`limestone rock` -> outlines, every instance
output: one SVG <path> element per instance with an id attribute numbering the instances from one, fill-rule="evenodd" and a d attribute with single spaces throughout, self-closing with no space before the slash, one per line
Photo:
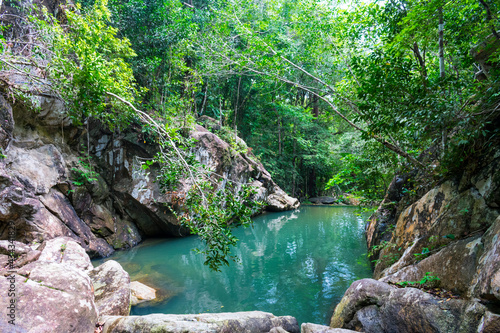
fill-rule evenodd
<path id="1" fill-rule="evenodd" d="M 6 162 L 10 170 L 25 186 L 36 194 L 47 194 L 51 188 L 57 184 L 65 182 L 67 178 L 66 174 L 64 157 L 56 146 L 50 144 L 48 145 L 43 145 L 39 147 L 31 149 L 25 149 L 14 145 L 10 148 L 6 158 Z"/>
<path id="2" fill-rule="evenodd" d="M 416 288 L 396 288 L 379 281 L 365 279 L 354 282 L 346 292 L 343 298 L 335 310 L 330 326 L 374 333 L 391 332 L 474 332 L 478 326 L 486 310 L 485 306 L 473 301 L 453 299 L 449 300 L 439 299 Z"/>
<path id="3" fill-rule="evenodd" d="M 130 309 L 131 297 L 130 278 L 127 272 L 123 270 L 122 266 L 117 262 L 113 260 L 108 260 L 103 264 L 90 271 L 89 275 L 92 281 L 94 288 L 95 302 L 100 316 L 108 315 L 113 316 L 128 316 Z"/>
<path id="4" fill-rule="evenodd" d="M 134 281 L 130 283 L 131 295 L 131 305 L 133 306 L 156 298 L 156 290 L 152 288 L 137 281 Z"/>
<path id="5" fill-rule="evenodd" d="M 281 317 L 277 317 L 269 313 L 255 311 L 251 312 L 222 313 L 210 314 L 188 315 L 177 315 L 155 314 L 143 316 L 130 316 L 126 317 L 110 316 L 102 318 L 104 324 L 103 333 L 140 332 L 148 333 L 161 331 L 167 333 L 187 332 L 220 333 L 226 332 L 237 333 L 249 332 L 256 333 L 268 333 L 274 328 L 281 328 L 287 332 L 294 333 L 299 333 L 300 331 L 298 324 L 295 318 L 287 316 Z"/>

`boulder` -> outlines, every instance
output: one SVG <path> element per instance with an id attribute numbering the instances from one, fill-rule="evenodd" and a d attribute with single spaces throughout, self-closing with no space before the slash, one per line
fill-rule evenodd
<path id="1" fill-rule="evenodd" d="M 31 266 L 30 274 L 22 275 L 13 274 L 6 277 L 0 275 L 0 289 L 8 290 L 11 281 L 15 281 L 16 291 L 18 297 L 16 302 L 15 323 L 20 330 L 26 332 L 46 333 L 57 332 L 92 333 L 97 320 L 97 313 L 93 299 L 92 286 L 88 276 L 74 267 L 54 263 L 48 264 L 44 263 Z M 0 305 L 6 308 L 11 299 L 7 297 L 7 293 L 3 293 L 0 297 Z M 6 319 L 3 315 L 0 321 L 0 328 Z"/>
<path id="2" fill-rule="evenodd" d="M 415 264 L 407 266 L 395 272 L 380 279 L 379 281 L 395 283 L 405 281 L 419 281 L 427 272 L 431 272 L 433 276 L 440 277 L 440 287 L 463 295 L 467 294 L 477 270 L 476 265 L 481 247 L 481 237 L 478 235 L 461 240 L 455 242 Z"/>
<path id="3" fill-rule="evenodd" d="M 83 271 L 89 270 L 93 268 L 89 257 L 84 250 L 74 239 L 66 237 L 59 237 L 47 241 L 42 244 L 39 249 L 41 252 L 38 262 L 56 263 L 63 264 L 67 266 L 71 266 Z"/>
<path id="4" fill-rule="evenodd" d="M 131 293 L 130 279 L 128 274 L 119 263 L 113 260 L 109 260 L 89 272 L 89 275 L 93 283 L 96 306 L 100 316 L 126 316 L 130 313 Z"/>
<path id="5" fill-rule="evenodd" d="M 156 332 L 175 333 L 179 332 L 228 333 L 241 333 L 245 332 L 260 333 L 268 333 L 274 328 L 282 328 L 285 332 L 294 333 L 299 333 L 300 331 L 298 324 L 295 318 L 287 316 L 281 317 L 277 317 L 269 313 L 255 311 L 251 312 L 221 313 L 212 314 L 182 315 L 155 314 L 143 316 L 131 316 L 125 317 L 113 316 L 109 316 L 102 318 L 104 325 L 102 333 L 135 332 L 141 332 L 145 333 Z"/>
<path id="6" fill-rule="evenodd" d="M 298 199 L 288 196 L 285 192 L 278 188 L 271 194 L 267 197 L 266 202 L 267 206 L 266 207 L 267 210 L 276 212 L 290 210 L 298 208 L 300 204 Z"/>
<path id="7" fill-rule="evenodd" d="M 336 200 L 335 198 L 327 196 L 322 196 L 320 197 L 315 197 L 309 198 L 309 201 L 314 204 L 334 204 Z"/>
<path id="8" fill-rule="evenodd" d="M 455 299 L 441 299 L 431 295 L 419 289 L 411 288 L 397 288 L 376 280 L 365 279 L 354 282 L 346 292 L 343 298 L 335 310 L 330 326 L 355 330 L 369 333 L 398 332 L 475 332 L 486 312 L 486 307 L 475 301 Z"/>
<path id="9" fill-rule="evenodd" d="M 496 303 L 500 302 L 500 215 L 494 223 L 483 236 L 480 244 L 481 250 L 479 259 L 475 271 L 476 273 L 470 285 L 468 295 L 471 297 L 479 297 L 488 300 L 495 301 Z"/>
<path id="10" fill-rule="evenodd" d="M 310 323 L 303 323 L 301 326 L 301 333 L 352 333 L 356 331 L 354 331 L 340 328 L 332 328 L 328 326 L 321 325 Z"/>
<path id="11" fill-rule="evenodd" d="M 130 283 L 131 295 L 131 305 L 133 306 L 156 298 L 156 290 L 137 281 L 134 281 Z"/>

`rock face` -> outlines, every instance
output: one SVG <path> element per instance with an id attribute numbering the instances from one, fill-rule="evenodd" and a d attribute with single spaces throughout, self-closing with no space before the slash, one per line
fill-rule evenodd
<path id="1" fill-rule="evenodd" d="M 380 281 L 370 279 L 357 281 L 352 284 L 335 310 L 330 326 L 373 332 L 493 332 L 498 329 L 498 313 L 494 313 L 500 304 L 500 201 L 498 197 L 500 190 L 500 151 L 496 149 L 477 157 L 474 162 L 467 165 L 462 173 L 412 198 L 401 193 L 411 188 L 408 179 L 417 175 L 415 173 L 396 177 L 391 184 L 386 197 L 367 225 L 367 240 L 372 253 L 372 259 L 376 259 L 374 277 Z M 459 299 L 440 299 L 416 288 L 397 288 L 393 284 L 406 281 L 419 281 L 428 274 L 439 277 L 439 286 L 460 296 Z"/>
<path id="2" fill-rule="evenodd" d="M 15 327 L 8 323 L 6 315 L 0 318 L 0 328 L 2 332 L 12 332 L 13 327 L 19 332 L 57 332 L 92 333 L 97 320 L 98 314 L 95 304 L 92 283 L 86 272 L 91 267 L 90 260 L 84 249 L 71 238 L 57 238 L 43 243 L 36 249 L 20 247 L 22 255 L 18 257 L 14 265 L 16 273 L 12 273 L 5 269 L 1 269 L 0 284 L 1 290 L 9 290 L 12 284 L 15 285 L 16 302 L 15 319 Z M 13 299 L 5 292 L 0 297 L 0 305 L 6 309 Z"/>
<path id="3" fill-rule="evenodd" d="M 189 234 L 179 224 L 176 217 L 166 206 L 176 206 L 176 193 L 163 194 L 155 181 L 158 170 L 154 165 L 147 173 L 142 169 L 141 162 L 154 156 L 158 148 L 145 142 L 140 128 L 132 128 L 122 133 L 110 132 L 96 122 L 90 122 L 87 128 L 74 128 L 65 114 L 64 105 L 54 99 L 40 97 L 41 111 L 36 114 L 17 104 L 12 106 L 0 96 L 0 147 L 6 158 L 0 159 L 0 223 L 13 222 L 16 230 L 16 240 L 26 243 L 39 243 L 57 237 L 69 237 L 80 243 L 91 257 L 107 257 L 116 249 L 133 247 L 145 237 L 182 236 Z M 240 183 L 251 183 L 257 190 L 256 199 L 264 201 L 268 210 L 279 211 L 298 208 L 298 200 L 290 197 L 275 184 L 266 170 L 250 153 L 239 153 L 215 134 L 198 125 L 189 135 L 198 140 L 194 153 L 199 161 L 209 166 L 212 172 L 222 177 L 218 187 L 226 187 L 229 181 Z M 0 239 L 8 239 L 6 227 L 0 230 Z M 82 146 L 87 147 L 83 155 L 79 153 Z M 240 190 L 238 184 L 233 191 Z M 182 181 L 185 186 L 189 186 L 188 182 Z"/>
<path id="4" fill-rule="evenodd" d="M 295 318 L 287 316 L 281 317 L 277 317 L 269 313 L 255 311 L 253 312 L 221 313 L 215 314 L 183 315 L 177 315 L 155 314 L 143 316 L 133 316 L 125 317 L 109 316 L 102 319 L 104 323 L 103 333 L 145 332 L 143 333 L 156 332 L 175 333 L 179 332 L 206 333 L 241 333 L 245 332 L 258 333 L 267 333 L 274 329 L 278 332 L 300 333 L 298 324 Z"/>

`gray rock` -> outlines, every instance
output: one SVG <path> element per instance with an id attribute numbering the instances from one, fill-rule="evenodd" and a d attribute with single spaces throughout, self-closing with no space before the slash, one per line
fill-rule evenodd
<path id="1" fill-rule="evenodd" d="M 89 272 L 94 288 L 95 302 L 100 316 L 127 316 L 130 311 L 131 297 L 130 278 L 127 272 L 123 270 L 122 266 L 117 262 L 113 260 L 109 260 Z"/>
<path id="2" fill-rule="evenodd" d="M 486 313 L 486 308 L 475 301 L 454 299 L 447 300 L 438 298 L 415 288 L 396 288 L 379 281 L 365 279 L 354 282 L 346 292 L 343 298 L 335 310 L 330 326 L 350 329 L 372 333 L 395 332 L 474 332 L 480 323 L 481 317 Z"/>
<path id="3" fill-rule="evenodd" d="M 283 211 L 295 209 L 300 206 L 299 200 L 295 198 L 288 196 L 285 192 L 278 188 L 273 193 L 269 195 L 266 200 L 266 205 L 267 203 L 266 209 L 270 211 Z"/>
<path id="4" fill-rule="evenodd" d="M 260 333 L 268 333 L 274 328 L 281 328 L 287 332 L 294 333 L 300 333 L 298 324 L 295 318 L 286 316 L 284 317 L 277 317 L 269 313 L 254 311 L 252 312 L 220 313 L 212 314 L 188 315 L 175 315 L 157 314 L 142 316 L 131 316 L 127 317 L 109 316 L 102 319 L 104 323 L 103 333 L 116 333 L 135 332 L 148 333 L 153 332 L 176 333 L 182 332 L 227 333 L 241 333 L 245 332 Z"/>
<path id="5" fill-rule="evenodd" d="M 310 323 L 303 323 L 301 326 L 301 333 L 351 333 L 356 331 L 354 331 L 340 328 L 332 328 L 328 326 L 321 325 Z"/>

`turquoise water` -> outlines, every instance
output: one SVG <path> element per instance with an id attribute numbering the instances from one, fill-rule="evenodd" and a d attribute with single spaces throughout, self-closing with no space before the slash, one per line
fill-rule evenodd
<path id="1" fill-rule="evenodd" d="M 364 217 L 355 216 L 356 207 L 326 207 L 306 206 L 292 212 L 268 213 L 255 218 L 253 227 L 236 229 L 234 233 L 240 240 L 237 248 L 232 252 L 240 258 L 240 263 L 232 262 L 220 272 L 213 272 L 203 265 L 203 257 L 193 252 L 193 248 L 202 246 L 196 237 L 162 240 L 150 240 L 131 250 L 117 252 L 110 258 L 121 263 L 131 276 L 131 280 L 138 280 L 161 290 L 159 301 L 141 304 L 132 308 L 131 314 L 140 315 L 155 313 L 168 313 L 172 314 L 214 312 L 228 312 L 257 310 L 270 312 L 276 315 L 290 315 L 296 317 L 299 323 L 308 322 L 327 324 L 335 307 L 352 281 L 372 276 L 366 256 L 366 244 L 364 238 Z"/>

